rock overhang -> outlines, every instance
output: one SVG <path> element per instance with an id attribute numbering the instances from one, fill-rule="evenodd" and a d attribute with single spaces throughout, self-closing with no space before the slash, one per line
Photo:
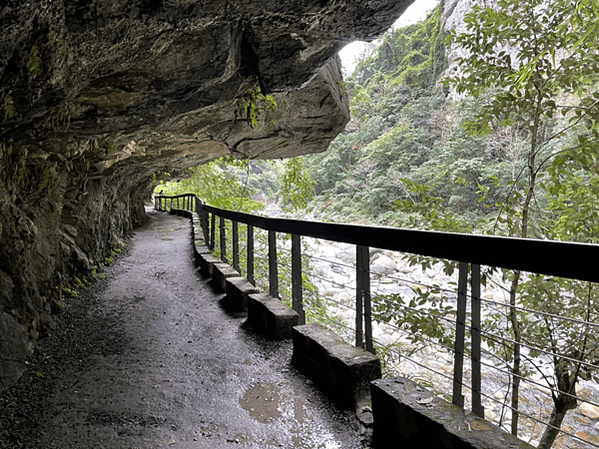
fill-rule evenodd
<path id="1" fill-rule="evenodd" d="M 32 348 L 38 337 L 51 329 L 54 313 L 60 312 L 64 288 L 99 264 L 131 232 L 133 225 L 144 217 L 143 201 L 150 195 L 156 172 L 182 173 L 184 169 L 228 154 L 249 159 L 281 158 L 323 151 L 349 120 L 348 101 L 336 52 L 352 40 L 371 40 L 385 31 L 414 0 L 262 0 L 256 3 L 243 0 L 52 0 L 4 0 L 0 13 L 3 35 L 0 47 L 0 282 L 0 327 L 13 329 L 0 348 L 0 361 L 23 364 L 23 354 L 6 348 Z M 19 374 L 19 365 L 9 375 L 0 374 L 0 380 Z"/>
<path id="2" fill-rule="evenodd" d="M 132 141 L 154 147 L 162 142 L 195 139 L 201 142 L 199 148 L 206 149 L 205 141 L 212 140 L 225 146 L 239 157 L 257 158 L 284 157 L 323 151 L 333 137 L 341 131 L 349 118 L 348 102 L 336 56 L 337 51 L 354 39 L 370 40 L 390 26 L 412 1 L 264 1 L 258 2 L 234 1 L 140 0 L 125 3 L 115 0 L 79 1 L 48 2 L 8 2 L 0 16 L 5 28 L 5 43 L 0 53 L 0 76 L 4 97 L 10 101 L 14 115 L 6 114 L 0 129 L 0 139 L 17 141 L 37 152 L 41 147 L 48 153 L 65 153 L 64 142 L 72 140 L 95 162 L 108 156 L 85 145 L 91 140 L 98 141 L 97 147 L 116 145 L 119 152 Z M 243 106 L 247 94 L 258 91 L 284 98 L 277 102 L 278 107 L 258 126 L 249 127 Z M 271 149 L 263 152 L 249 141 Z"/>

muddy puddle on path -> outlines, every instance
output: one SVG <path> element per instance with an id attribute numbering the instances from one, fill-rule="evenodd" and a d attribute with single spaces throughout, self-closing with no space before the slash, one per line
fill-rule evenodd
<path id="1" fill-rule="evenodd" d="M 251 417 L 261 423 L 265 424 L 271 422 L 276 418 L 281 418 L 281 412 L 280 408 L 281 394 L 280 388 L 277 385 L 270 383 L 259 384 L 249 389 L 239 401 L 241 406 L 248 412 Z"/>
<path id="2" fill-rule="evenodd" d="M 297 435 L 292 435 L 286 446 L 294 448 L 309 448 L 338 449 L 342 446 L 328 432 L 312 428 L 314 425 L 308 411 L 310 407 L 304 400 L 289 392 L 283 391 L 279 385 L 274 383 L 259 383 L 248 389 L 239 401 L 242 408 L 247 411 L 250 417 L 260 423 L 274 425 L 278 422 L 285 421 L 292 421 L 296 423 L 296 429 L 291 431 Z"/>

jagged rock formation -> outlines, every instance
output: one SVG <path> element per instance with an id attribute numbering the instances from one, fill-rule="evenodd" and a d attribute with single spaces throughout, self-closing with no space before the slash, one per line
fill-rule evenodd
<path id="1" fill-rule="evenodd" d="M 444 4 L 443 15 L 443 21 L 444 31 L 448 32 L 453 31 L 457 33 L 462 33 L 467 31 L 466 24 L 464 20 L 465 16 L 471 10 L 473 6 L 478 6 L 492 8 L 497 8 L 497 0 L 446 0 Z M 457 73 L 458 69 L 457 62 L 457 58 L 467 56 L 467 52 L 462 48 L 453 44 L 447 50 L 447 56 L 448 64 L 447 73 L 452 75 Z M 517 54 L 517 48 L 502 48 L 501 50 L 509 52 L 514 56 L 514 61 Z M 456 97 L 455 93 L 451 93 Z"/>
<path id="2" fill-rule="evenodd" d="M 448 0 L 444 3 L 443 14 L 443 26 L 445 32 L 456 31 L 454 32 L 461 33 L 467 30 L 463 20 L 466 15 L 474 5 L 483 5 L 486 0 Z M 447 73 L 455 73 L 458 68 L 457 67 L 456 59 L 459 57 L 466 56 L 463 49 L 453 44 L 451 47 L 447 49 L 447 56 L 448 64 Z"/>
<path id="3" fill-rule="evenodd" d="M 162 172 L 180 173 L 183 169 L 229 153 L 246 158 L 274 158 L 323 151 L 348 120 L 349 110 L 335 53 L 352 39 L 371 40 L 388 28 L 413 0 L 376 0 L 365 2 L 346 0 L 265 0 L 260 2 L 207 0 L 86 0 L 24 1 L 6 0 L 0 10 L 0 22 L 3 30 L 0 58 L 0 388 L 18 378 L 25 356 L 39 336 L 52 327 L 52 314 L 60 310 L 61 292 L 86 276 L 118 246 L 144 214 L 143 205 Z M 277 106 L 266 97 L 272 94 Z"/>

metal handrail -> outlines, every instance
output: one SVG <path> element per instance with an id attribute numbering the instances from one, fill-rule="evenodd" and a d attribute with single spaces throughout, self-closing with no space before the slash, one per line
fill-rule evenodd
<path id="1" fill-rule="evenodd" d="M 524 271 L 591 282 L 599 282 L 599 272 L 593 264 L 575 264 L 571 261 L 584 261 L 599 260 L 599 245 L 583 243 L 454 233 L 449 232 L 425 231 L 378 226 L 343 224 L 265 217 L 222 209 L 202 204 L 203 211 L 232 221 L 243 223 L 269 231 L 316 238 L 368 247 L 377 248 L 507 269 Z M 172 196 L 158 196 L 155 198 L 178 199 L 196 197 L 196 195 L 185 194 Z"/>
<path id="2" fill-rule="evenodd" d="M 214 250 L 217 222 L 219 229 L 221 258 L 226 262 L 227 242 L 225 219 L 233 223 L 233 263 L 238 266 L 238 223 L 246 223 L 248 236 L 247 255 L 248 262 L 247 271 L 249 280 L 254 284 L 253 273 L 254 248 L 253 237 L 255 227 L 268 231 L 269 291 L 271 296 L 278 297 L 278 278 L 276 240 L 277 233 L 288 234 L 292 236 L 292 306 L 300 315 L 300 324 L 305 320 L 301 292 L 301 236 L 356 245 L 356 304 L 355 345 L 373 352 L 369 256 L 369 247 L 431 257 L 459 262 L 458 296 L 456 315 L 456 335 L 454 351 L 453 403 L 463 408 L 462 381 L 465 347 L 465 328 L 469 328 L 472 340 L 469 357 L 472 363 L 472 412 L 484 418 L 484 410 L 481 404 L 481 359 L 480 339 L 483 332 L 480 327 L 480 265 L 516 270 L 584 281 L 599 282 L 599 270 L 591 263 L 581 264 L 572 262 L 599 260 L 599 245 L 567 242 L 415 230 L 378 226 L 330 223 L 266 217 L 222 209 L 206 205 L 193 193 L 172 196 L 159 195 L 155 197 L 157 210 L 166 210 L 168 202 L 173 205 L 197 212 L 201 220 L 205 241 L 210 249 Z M 471 323 L 465 324 L 467 298 L 471 303 Z M 467 295 L 469 277 L 471 294 Z"/>

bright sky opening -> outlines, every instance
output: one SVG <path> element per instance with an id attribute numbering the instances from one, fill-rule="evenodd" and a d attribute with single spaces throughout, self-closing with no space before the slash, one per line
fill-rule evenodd
<path id="1" fill-rule="evenodd" d="M 416 23 L 425 19 L 428 13 L 438 5 L 439 0 L 415 0 L 399 18 L 393 25 L 391 29 L 395 29 L 407 26 L 411 24 Z M 370 44 L 362 41 L 356 41 L 344 47 L 339 53 L 342 63 L 345 78 L 351 74 L 362 57 L 368 45 L 376 45 L 377 40 Z"/>

